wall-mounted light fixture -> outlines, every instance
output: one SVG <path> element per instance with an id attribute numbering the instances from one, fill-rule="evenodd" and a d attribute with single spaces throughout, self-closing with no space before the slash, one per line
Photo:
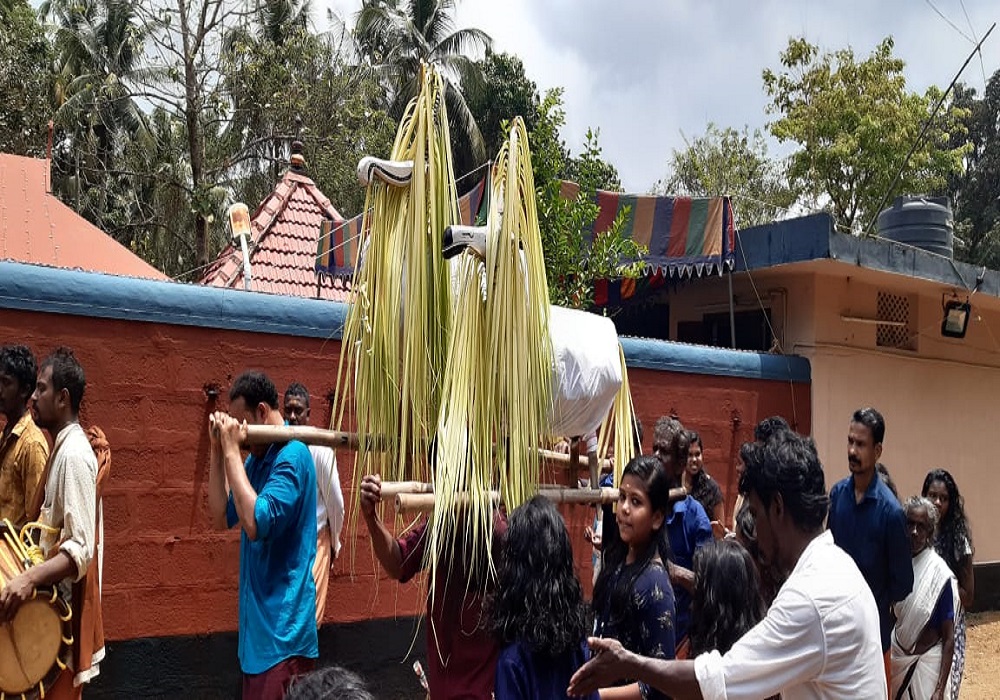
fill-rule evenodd
<path id="1" fill-rule="evenodd" d="M 941 329 L 942 336 L 954 338 L 964 338 L 966 334 L 971 310 L 971 306 L 968 300 L 963 302 L 957 299 L 951 299 L 944 303 L 943 308 L 943 317 Z"/>

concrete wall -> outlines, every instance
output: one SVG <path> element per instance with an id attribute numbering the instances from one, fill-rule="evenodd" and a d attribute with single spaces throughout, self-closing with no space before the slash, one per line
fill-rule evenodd
<path id="1" fill-rule="evenodd" d="M 943 467 L 952 472 L 963 494 L 975 537 L 977 563 L 1000 560 L 1000 544 L 984 535 L 1000 525 L 1000 513 L 996 509 L 995 449 L 989 438 L 996 424 L 995 400 L 1000 391 L 1000 300 L 984 296 L 972 297 L 973 313 L 965 339 L 948 339 L 940 335 L 942 293 L 950 293 L 950 288 L 909 278 L 860 270 L 849 276 L 835 276 L 826 270 L 816 274 L 815 338 L 796 337 L 792 349 L 810 358 L 813 369 L 813 396 L 814 434 L 829 473 L 847 476 L 846 435 L 851 413 L 860 406 L 873 405 L 883 413 L 887 426 L 883 457 L 903 497 L 918 493 L 925 475 L 932 468 Z M 914 350 L 884 348 L 876 345 L 876 326 L 840 320 L 842 314 L 874 319 L 878 290 L 910 295 L 917 303 L 910 315 Z"/>
<path id="2" fill-rule="evenodd" d="M 995 449 L 988 438 L 995 428 L 995 397 L 1000 396 L 1000 300 L 986 295 L 972 296 L 973 314 L 964 340 L 941 337 L 942 297 L 956 291 L 964 301 L 967 291 L 907 276 L 878 272 L 828 259 L 767 268 L 753 273 L 756 294 L 746 273 L 736 273 L 732 283 L 737 311 L 761 308 L 756 295 L 771 312 L 772 324 L 785 352 L 809 358 L 812 368 L 812 429 L 831 485 L 848 474 L 846 462 L 846 435 L 851 412 L 864 405 L 876 406 L 886 418 L 887 430 L 883 462 L 889 467 L 902 495 L 917 493 L 929 468 L 944 467 L 954 474 L 965 499 L 976 540 L 976 563 L 1000 560 L 1000 545 L 983 536 L 1000 525 L 1000 513 L 996 509 Z M 710 278 L 680 285 L 670 295 L 671 333 L 676 338 L 677 322 L 700 319 L 704 313 L 722 312 L 728 308 L 728 287 L 725 278 Z M 879 347 L 876 343 L 876 325 L 841 320 L 841 316 L 876 319 L 878 291 L 908 296 L 914 303 L 909 316 L 914 350 Z"/>
<path id="3" fill-rule="evenodd" d="M 196 688 L 198 697 L 229 697 L 236 680 L 235 637 L 237 614 L 238 531 L 218 533 L 208 528 L 206 492 L 208 449 L 205 427 L 209 411 L 224 407 L 230 380 L 248 366 L 266 371 L 281 390 L 292 380 L 304 382 L 312 393 L 314 425 L 327 424 L 341 346 L 335 337 L 345 308 L 333 303 L 139 281 L 0 263 L 0 339 L 28 344 L 40 358 L 60 344 L 73 347 L 88 376 L 81 422 L 102 426 L 112 446 L 112 471 L 105 493 L 104 618 L 113 659 L 92 691 L 99 697 L 171 696 L 170 688 Z M 655 419 L 671 412 L 704 435 L 707 466 L 723 485 L 732 504 L 735 455 L 759 418 L 778 413 L 809 432 L 811 419 L 807 363 L 798 358 L 795 371 L 781 358 L 626 340 L 634 403 L 646 430 L 645 445 L 649 450 Z M 423 609 L 416 585 L 400 586 L 387 580 L 373 565 L 369 539 L 364 528 L 344 534 L 346 549 L 331 580 L 322 645 L 323 661 L 347 661 L 376 679 L 384 698 L 414 684 L 410 669 L 399 663 L 417 632 L 414 619 Z M 591 507 L 566 507 L 581 577 L 589 585 L 592 559 L 582 532 L 593 516 Z M 338 453 L 341 483 L 351 504 L 352 453 Z M 137 678 L 164 678 L 161 690 Z M 545 480 L 568 480 L 569 475 L 552 473 Z M 350 564 L 351 546 L 355 547 L 353 573 Z"/>

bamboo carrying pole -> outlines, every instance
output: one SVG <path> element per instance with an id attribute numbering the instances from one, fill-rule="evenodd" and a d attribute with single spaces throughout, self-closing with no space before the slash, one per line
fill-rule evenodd
<path id="1" fill-rule="evenodd" d="M 359 445 L 357 433 L 328 430 L 309 426 L 290 426 L 248 425 L 245 446 L 298 440 L 306 444 L 324 445 L 334 448 L 357 450 Z M 540 448 L 538 452 L 542 458 L 565 468 L 570 468 L 572 464 L 571 455 Z M 591 467 L 587 454 L 580 454 L 577 459 L 577 467 L 581 469 Z M 611 460 L 598 460 L 602 471 L 611 471 Z"/>
<path id="2" fill-rule="evenodd" d="M 383 482 L 381 486 L 381 493 L 383 500 L 395 499 L 400 494 L 433 494 L 433 486 L 429 483 L 414 481 L 400 481 L 398 482 Z"/>
<path id="3" fill-rule="evenodd" d="M 590 489 L 567 487 L 550 486 L 540 488 L 539 494 L 557 504 L 609 504 L 618 500 L 619 494 L 618 489 L 605 487 L 598 489 Z M 398 512 L 410 512 L 427 513 L 433 511 L 435 504 L 435 497 L 433 493 L 397 492 L 395 496 L 395 507 Z M 494 501 L 499 501 L 499 493 L 492 490 L 491 495 Z M 464 496 L 456 499 L 459 505 L 469 500 Z M 383 497 L 386 496 L 383 485 Z"/>
<path id="4" fill-rule="evenodd" d="M 329 430 L 308 426 L 296 426 L 248 425 L 244 446 L 268 444 L 275 442 L 286 442 L 292 440 L 297 440 L 309 445 L 322 445 L 334 448 L 358 450 L 358 438 L 356 433 Z"/>

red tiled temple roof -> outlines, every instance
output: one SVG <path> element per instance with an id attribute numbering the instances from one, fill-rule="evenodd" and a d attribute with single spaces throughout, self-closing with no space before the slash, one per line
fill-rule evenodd
<path id="1" fill-rule="evenodd" d="M 141 278 L 165 280 L 167 276 L 143 260 L 123 245 L 79 215 L 49 191 L 50 161 L 0 153 L 0 260 L 4 260 Z"/>
<path id="2" fill-rule="evenodd" d="M 324 219 L 332 219 L 335 226 L 343 222 L 343 218 L 313 181 L 301 172 L 289 169 L 251 217 L 251 247 L 250 252 L 251 290 L 261 292 L 340 301 L 348 300 L 349 282 L 316 273 L 316 260 L 321 224 Z M 243 260 L 240 248 L 231 244 L 222 251 L 201 280 L 202 285 L 244 289 Z"/>

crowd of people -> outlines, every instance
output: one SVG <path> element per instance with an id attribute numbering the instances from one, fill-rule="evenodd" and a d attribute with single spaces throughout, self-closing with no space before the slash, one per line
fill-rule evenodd
<path id="1" fill-rule="evenodd" d="M 426 614 L 427 683 L 430 698 L 786 698 L 958 698 L 965 658 L 966 612 L 974 597 L 972 536 L 956 481 L 944 468 L 928 472 L 920 493 L 901 502 L 881 460 L 886 423 L 874 408 L 853 413 L 848 427 L 847 476 L 829 488 L 813 440 L 795 433 L 780 416 L 763 420 L 740 450 L 737 496 L 731 502 L 706 468 L 703 437 L 669 416 L 655 422 L 651 454 L 640 454 L 623 466 L 617 503 L 603 507 L 585 537 L 594 545 L 596 578 L 588 603 L 574 561 L 571 534 L 556 507 L 542 496 L 495 514 L 492 555 L 495 577 L 461 545 L 437 572 Z M 301 425 L 309 420 L 309 391 L 296 382 L 282 396 L 267 375 L 250 371 L 239 376 L 230 387 L 228 409 L 211 414 L 208 501 L 213 527 L 240 529 L 238 653 L 245 699 L 371 698 L 363 678 L 335 665 L 317 670 L 318 637 L 330 571 L 340 551 L 344 506 L 334 451 L 293 441 L 254 446 L 242 457 L 248 424 Z M 0 589 L 0 622 L 8 622 L 39 587 L 53 586 L 72 603 L 78 643 L 71 665 L 45 697 L 79 697 L 105 655 L 100 621 L 101 487 L 106 476 L 107 444 L 98 430 L 83 431 L 78 420 L 85 384 L 83 369 L 70 350 L 60 348 L 38 365 L 27 347 L 0 347 L 0 407 L 6 419 L 0 443 L 0 515 L 16 529 L 35 519 L 44 525 L 40 543 L 45 563 L 30 568 Z M 382 481 L 377 473 L 361 480 L 360 510 L 380 567 L 402 583 L 417 577 L 425 562 L 427 520 L 397 537 L 381 519 Z"/>

